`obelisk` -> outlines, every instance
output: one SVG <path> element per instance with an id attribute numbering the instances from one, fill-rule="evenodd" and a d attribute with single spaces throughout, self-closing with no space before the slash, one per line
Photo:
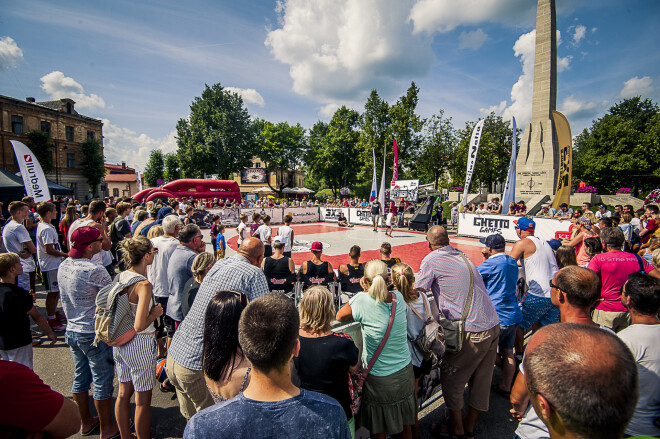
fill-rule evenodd
<path id="1" fill-rule="evenodd" d="M 516 165 L 516 194 L 519 198 L 528 199 L 537 195 L 554 195 L 555 179 L 558 163 L 558 147 L 552 121 L 552 111 L 556 109 L 557 69 L 556 58 L 556 23 L 555 0 L 538 0 L 536 23 L 536 33 L 532 112 L 532 121 L 526 126 L 518 154 Z"/>

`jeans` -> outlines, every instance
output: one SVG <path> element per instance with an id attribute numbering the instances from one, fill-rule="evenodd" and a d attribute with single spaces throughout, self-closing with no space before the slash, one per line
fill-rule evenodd
<path id="1" fill-rule="evenodd" d="M 71 393 L 84 393 L 90 390 L 90 384 L 94 383 L 93 390 L 93 400 L 104 400 L 112 397 L 113 392 L 114 366 L 113 353 L 112 348 L 103 342 L 99 342 L 97 347 L 92 345 L 96 334 L 90 334 L 71 332 L 67 331 L 65 334 L 65 340 L 70 349 L 73 357 L 75 370 Z"/>

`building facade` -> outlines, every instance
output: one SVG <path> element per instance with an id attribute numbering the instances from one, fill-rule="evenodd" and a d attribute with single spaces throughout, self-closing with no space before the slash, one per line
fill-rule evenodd
<path id="1" fill-rule="evenodd" d="M 134 168 L 127 167 L 125 162 L 122 162 L 121 165 L 105 164 L 106 173 L 103 184 L 101 186 L 101 192 L 103 196 L 116 198 L 123 197 L 132 197 L 138 190 L 137 174 Z"/>
<path id="2" fill-rule="evenodd" d="M 266 163 L 257 157 L 253 157 L 253 162 L 251 168 L 244 169 L 239 172 L 234 174 L 234 179 L 239 185 L 240 190 L 243 197 L 249 194 L 254 190 L 264 187 L 268 187 L 268 181 L 271 186 L 276 189 L 282 184 L 286 184 L 292 177 L 293 182 L 289 187 L 304 187 L 304 175 L 301 171 L 289 170 L 281 171 L 279 170 L 270 172 L 266 170 Z M 269 195 L 265 191 L 262 195 Z M 274 190 L 271 194 L 275 194 Z"/>
<path id="3" fill-rule="evenodd" d="M 80 163 L 82 159 L 81 144 L 88 139 L 97 139 L 101 145 L 101 154 L 103 154 L 103 141 L 102 128 L 103 124 L 100 120 L 81 115 L 75 109 L 75 102 L 70 99 L 62 99 L 54 101 L 35 102 L 34 98 L 27 97 L 25 101 L 0 95 L 0 166 L 9 171 L 15 173 L 19 171 L 10 140 L 18 140 L 27 145 L 27 133 L 36 130 L 49 133 L 52 141 L 53 170 L 45 175 L 48 179 L 73 189 L 75 197 L 81 201 L 90 201 L 90 189 L 81 172 Z"/>

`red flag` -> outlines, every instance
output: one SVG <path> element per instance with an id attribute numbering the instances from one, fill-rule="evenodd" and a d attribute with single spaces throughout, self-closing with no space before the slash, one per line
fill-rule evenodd
<path id="1" fill-rule="evenodd" d="M 396 181 L 399 179 L 398 174 L 398 159 L 397 144 L 395 139 L 393 139 L 394 154 L 393 175 L 392 181 Z"/>

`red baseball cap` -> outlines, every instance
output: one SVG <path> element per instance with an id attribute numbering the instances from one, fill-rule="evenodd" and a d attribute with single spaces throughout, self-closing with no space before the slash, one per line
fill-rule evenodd
<path id="1" fill-rule="evenodd" d="M 83 257 L 86 247 L 90 244 L 98 240 L 100 236 L 100 231 L 95 228 L 87 226 L 83 226 L 78 228 L 72 233 L 70 242 L 71 248 L 68 254 L 70 258 L 78 259 Z"/>
<path id="2" fill-rule="evenodd" d="M 322 243 L 320 242 L 313 242 L 311 246 L 311 251 L 322 251 L 323 247 Z"/>

